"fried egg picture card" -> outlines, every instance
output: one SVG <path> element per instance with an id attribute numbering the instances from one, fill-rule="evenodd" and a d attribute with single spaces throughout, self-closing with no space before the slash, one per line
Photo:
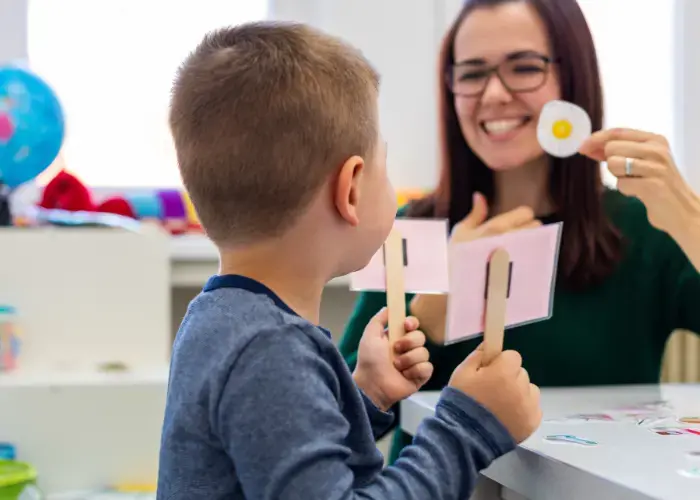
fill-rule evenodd
<path id="1" fill-rule="evenodd" d="M 559 99 L 546 103 L 540 114 L 537 130 L 537 138 L 543 150 L 554 157 L 563 158 L 575 155 L 583 143 L 592 134 L 592 125 L 590 117 L 585 110 L 574 104 Z"/>

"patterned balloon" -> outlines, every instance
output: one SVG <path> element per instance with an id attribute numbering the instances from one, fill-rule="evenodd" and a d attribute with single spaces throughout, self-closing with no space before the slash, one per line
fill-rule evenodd
<path id="1" fill-rule="evenodd" d="M 47 84 L 36 75 L 27 70 L 15 65 L 0 65 L 0 182 L 11 189 L 35 178 L 51 165 L 61 149 L 65 133 L 64 114 L 58 98 Z"/>

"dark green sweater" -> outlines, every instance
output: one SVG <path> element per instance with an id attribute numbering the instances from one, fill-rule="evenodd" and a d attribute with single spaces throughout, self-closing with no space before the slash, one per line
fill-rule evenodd
<path id="1" fill-rule="evenodd" d="M 559 289 L 555 291 L 553 318 L 548 320 L 506 330 L 504 348 L 518 350 L 533 383 L 542 386 L 581 386 L 615 384 L 646 384 L 659 382 L 662 358 L 667 340 L 675 329 L 685 329 L 700 333 L 700 275 L 676 243 L 667 234 L 652 227 L 648 221 L 645 208 L 639 200 L 624 196 L 615 190 L 605 194 L 605 203 L 608 214 L 625 239 L 625 254 L 616 271 L 601 285 L 583 292 L 574 293 Z M 338 347 L 347 361 L 354 368 L 359 340 L 370 318 L 387 303 L 385 293 L 366 292 L 361 294 Z M 482 340 L 478 338 L 448 346 L 428 345 L 435 374 L 422 390 L 438 390 L 446 385 L 453 370 Z M 394 460 L 403 445 L 410 443 L 410 437 L 396 432 L 389 462 Z M 406 295 L 407 309 L 412 295 Z"/>

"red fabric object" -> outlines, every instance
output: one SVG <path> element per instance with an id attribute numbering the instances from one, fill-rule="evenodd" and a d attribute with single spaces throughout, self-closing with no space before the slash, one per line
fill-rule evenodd
<path id="1" fill-rule="evenodd" d="M 70 211 L 94 211 L 94 205 L 90 191 L 77 177 L 62 169 L 45 187 L 40 201 L 39 206 L 46 209 L 58 209 Z"/>
<path id="2" fill-rule="evenodd" d="M 202 226 L 198 223 L 189 223 L 188 225 L 187 232 L 190 233 L 204 233 Z"/>
<path id="3" fill-rule="evenodd" d="M 132 218 L 137 218 L 130 204 L 125 198 L 117 196 L 109 198 L 100 203 L 96 209 L 97 212 L 114 214 Z"/>
<path id="4" fill-rule="evenodd" d="M 188 233 L 188 222 L 183 219 L 171 219 L 165 221 L 164 224 L 165 229 L 172 235 L 180 235 Z"/>

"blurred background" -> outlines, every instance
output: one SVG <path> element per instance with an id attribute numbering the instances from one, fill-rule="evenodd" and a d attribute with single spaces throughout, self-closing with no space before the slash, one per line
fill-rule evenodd
<path id="1" fill-rule="evenodd" d="M 12 325 L 21 341 L 14 369 L 0 373 L 0 453 L 29 463 L 37 472 L 40 487 L 54 498 L 94 498 L 90 492 L 112 487 L 130 499 L 153 490 L 170 346 L 188 303 L 218 266 L 216 253 L 201 232 L 186 195 L 182 191 L 167 122 L 170 85 L 177 66 L 208 29 L 264 18 L 303 21 L 342 37 L 361 48 L 382 74 L 381 105 L 382 130 L 389 145 L 388 168 L 401 202 L 431 189 L 437 180 L 436 98 L 439 42 L 461 6 L 458 0 L 0 0 L 0 63 L 22 63 L 46 81 L 59 98 L 65 117 L 65 138 L 57 159 L 40 176 L 15 188 L 10 197 L 13 214 L 23 214 L 30 207 L 52 208 L 50 194 L 63 189 L 54 179 L 71 185 L 80 210 L 102 206 L 101 213 L 156 219 L 155 227 L 132 232 L 105 232 L 93 228 L 3 229 L 0 233 L 0 324 Z M 670 141 L 680 170 L 696 191 L 700 191 L 700 58 L 691 54 L 700 44 L 700 2 L 688 0 L 578 0 L 593 32 L 603 76 L 607 125 L 645 129 L 665 135 Z M 682 382 L 699 381 L 697 346 L 678 335 L 668 346 L 663 380 Z M 321 321 L 339 336 L 355 299 L 344 278 L 327 285 Z M 153 208 L 156 199 L 173 208 L 167 213 Z"/>

